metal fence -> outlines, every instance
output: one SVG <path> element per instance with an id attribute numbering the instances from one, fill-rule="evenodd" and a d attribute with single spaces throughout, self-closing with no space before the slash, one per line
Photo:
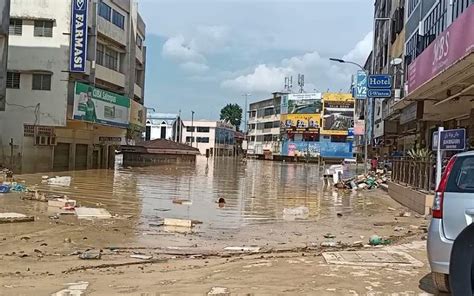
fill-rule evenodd
<path id="1" fill-rule="evenodd" d="M 434 190 L 435 186 L 435 166 L 433 160 L 425 161 L 419 161 L 407 158 L 398 158 L 391 160 L 392 164 L 392 176 L 391 174 L 392 181 L 403 185 L 413 187 L 414 189 L 427 191 L 430 192 Z"/>

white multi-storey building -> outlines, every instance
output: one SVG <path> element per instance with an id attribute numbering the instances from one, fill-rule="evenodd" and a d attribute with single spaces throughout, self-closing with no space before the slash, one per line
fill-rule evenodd
<path id="1" fill-rule="evenodd" d="M 11 0 L 7 86 L 6 102 L 0 102 L 0 163 L 21 172 L 52 171 L 113 167 L 116 147 L 138 136 L 145 123 L 144 105 L 144 77 L 146 60 L 145 35 L 145 24 L 139 14 L 136 1 L 130 0 Z"/>
<path id="2" fill-rule="evenodd" d="M 182 142 L 199 149 L 201 154 L 204 155 L 208 154 L 215 156 L 232 156 L 237 154 L 235 138 L 236 128 L 231 124 L 221 121 L 196 120 L 198 121 L 183 121 L 184 127 L 182 133 Z"/>
<path id="3" fill-rule="evenodd" d="M 274 93 L 273 98 L 251 103 L 249 107 L 248 133 L 247 138 L 247 153 L 253 155 L 263 155 L 266 151 L 276 155 L 280 154 L 280 125 L 281 105 L 281 101 L 283 93 Z"/>

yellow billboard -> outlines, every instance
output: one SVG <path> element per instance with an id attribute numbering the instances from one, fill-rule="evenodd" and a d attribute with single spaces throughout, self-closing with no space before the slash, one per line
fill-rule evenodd
<path id="1" fill-rule="evenodd" d="M 131 126 L 139 127 L 140 128 L 144 128 L 146 124 L 145 111 L 145 107 L 139 103 L 134 101 L 135 100 L 131 100 L 130 116 L 130 120 L 129 121 Z"/>
<path id="2" fill-rule="evenodd" d="M 325 93 L 323 96 L 323 105 L 322 128 L 322 134 L 331 135 L 348 135 L 348 130 L 354 127 L 354 114 L 355 102 L 351 93 Z"/>
<path id="3" fill-rule="evenodd" d="M 285 115 L 281 115 L 281 128 L 286 131 L 299 132 L 319 132 L 320 127 L 321 123 L 321 114 L 287 114 Z"/>

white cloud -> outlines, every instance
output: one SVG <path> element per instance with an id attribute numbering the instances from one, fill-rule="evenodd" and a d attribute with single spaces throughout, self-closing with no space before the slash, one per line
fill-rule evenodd
<path id="1" fill-rule="evenodd" d="M 190 74 L 201 74 L 209 70 L 209 66 L 203 63 L 189 62 L 184 63 L 180 64 L 180 69 Z"/>
<path id="2" fill-rule="evenodd" d="M 232 89 L 238 91 L 261 92 L 269 92 L 276 91 L 282 89 L 282 84 L 285 76 L 291 73 L 291 69 L 287 68 L 269 66 L 262 64 L 256 67 L 253 73 L 247 75 L 243 75 L 236 78 L 224 81 L 221 84 L 222 87 Z"/>
<path id="3" fill-rule="evenodd" d="M 221 51 L 227 47 L 229 40 L 229 29 L 224 26 L 217 26 L 198 26 L 191 39 L 189 43 L 190 47 L 203 54 L 216 52 Z"/>
<path id="4" fill-rule="evenodd" d="M 373 46 L 373 32 L 369 32 L 363 39 L 364 40 L 359 41 L 356 45 L 348 54 L 344 55 L 343 59 L 361 64 L 365 63 L 367 58 L 371 51 Z"/>
<path id="5" fill-rule="evenodd" d="M 312 91 L 317 88 L 320 91 L 325 91 L 329 89 L 333 91 L 347 91 L 351 83 L 351 76 L 358 70 L 350 65 L 335 64 L 329 61 L 329 57 L 322 57 L 316 50 L 302 55 L 284 59 L 276 66 L 261 64 L 256 66 L 252 73 L 242 75 L 226 80 L 221 83 L 221 87 L 237 91 L 244 92 L 269 93 L 283 89 L 284 85 L 284 78 L 289 75 L 293 75 L 293 89 L 297 90 L 297 84 L 296 77 L 300 73 L 305 75 L 305 91 Z M 372 35 L 369 33 L 359 42 L 343 58 L 360 63 L 364 63 L 371 50 L 370 40 Z"/>
<path id="6" fill-rule="evenodd" d="M 169 58 L 178 62 L 201 62 L 205 61 L 204 56 L 194 49 L 190 47 L 183 36 L 176 36 L 168 39 L 163 46 L 163 50 L 162 53 L 164 57 Z"/>

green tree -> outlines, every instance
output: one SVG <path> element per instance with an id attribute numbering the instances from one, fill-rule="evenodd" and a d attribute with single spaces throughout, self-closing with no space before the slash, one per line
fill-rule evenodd
<path id="1" fill-rule="evenodd" d="M 229 122 L 237 128 L 237 130 L 240 130 L 240 127 L 242 119 L 242 108 L 237 104 L 228 104 L 223 108 L 221 109 L 220 116 L 220 120 L 224 120 Z"/>

